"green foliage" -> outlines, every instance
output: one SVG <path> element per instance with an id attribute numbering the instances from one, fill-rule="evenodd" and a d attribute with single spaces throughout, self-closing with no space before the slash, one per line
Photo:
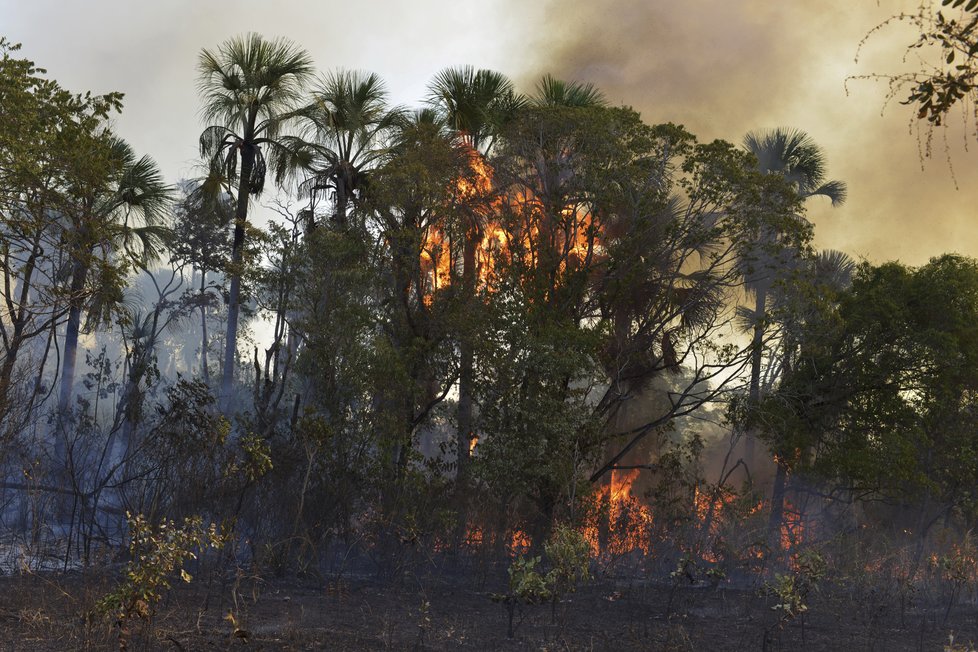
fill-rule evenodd
<path id="1" fill-rule="evenodd" d="M 942 6 L 957 11 L 953 16 L 929 2 L 922 2 L 915 12 L 903 12 L 890 18 L 870 31 L 860 44 L 860 50 L 874 34 L 895 23 L 906 23 L 920 36 L 906 47 L 905 59 L 911 55 L 922 64 L 918 69 L 898 74 L 876 73 L 854 77 L 858 79 L 884 80 L 889 84 L 888 102 L 895 98 L 912 109 L 915 120 L 924 121 L 927 127 L 923 155 L 930 157 L 932 153 L 933 129 L 947 125 L 950 114 L 956 109 L 960 109 L 964 122 L 972 129 L 976 118 L 973 108 L 978 91 L 978 6 L 971 0 L 942 0 Z"/>
<path id="2" fill-rule="evenodd" d="M 562 524 L 555 527 L 544 547 L 550 570 L 543 574 L 540 569 L 542 557 L 525 557 L 521 555 L 514 559 L 508 570 L 509 580 L 509 594 L 492 596 L 495 601 L 509 602 L 518 601 L 527 604 L 535 604 L 552 600 L 558 600 L 560 596 L 576 590 L 577 585 L 590 579 L 590 546 L 580 531 Z"/>
<path id="3" fill-rule="evenodd" d="M 256 482 L 272 468 L 272 462 L 269 443 L 262 437 L 254 433 L 249 433 L 240 438 L 239 445 L 242 453 L 241 460 L 234 462 L 228 470 L 229 475 L 241 473 L 251 482 Z"/>
<path id="4" fill-rule="evenodd" d="M 3 234 L 0 253 L 4 307 L 2 326 L 3 365 L 0 369 L 0 421 L 12 422 L 4 418 L 11 404 L 12 378 L 18 370 L 15 363 L 26 342 L 65 322 L 65 312 L 59 308 L 68 297 L 78 305 L 98 299 L 95 314 L 102 316 L 118 305 L 129 259 L 118 255 L 120 225 L 111 221 L 103 208 L 101 189 L 116 186 L 123 168 L 107 126 L 110 115 L 120 110 L 122 94 L 74 94 L 64 89 L 31 61 L 12 56 L 20 47 L 0 37 L 0 230 Z M 77 267 L 97 268 L 87 284 L 84 278 L 66 284 L 64 260 L 70 257 Z M 96 253 L 92 243 L 109 244 Z M 24 401 L 30 406 L 37 397 L 26 396 Z"/>
<path id="5" fill-rule="evenodd" d="M 491 594 L 492 601 L 504 604 L 509 616 L 508 634 L 511 639 L 514 634 L 514 614 L 517 606 L 538 604 L 551 601 L 553 605 L 553 617 L 556 618 L 556 607 L 562 595 L 576 590 L 577 584 L 590 580 L 590 546 L 582 534 L 569 526 L 561 524 L 555 527 L 544 547 L 550 570 L 544 574 L 540 571 L 541 556 L 525 557 L 521 555 L 514 559 L 508 568 L 509 592 L 505 594 Z"/>
<path id="6" fill-rule="evenodd" d="M 795 569 L 790 574 L 776 574 L 773 583 L 765 584 L 765 592 L 775 597 L 776 603 L 771 609 L 780 613 L 780 625 L 785 623 L 809 610 L 808 599 L 812 592 L 817 590 L 818 584 L 824 577 L 826 569 L 826 563 L 820 554 L 813 550 L 806 550 L 797 556 L 795 563 Z"/>
<path id="7" fill-rule="evenodd" d="M 508 569 L 510 594 L 506 599 L 515 599 L 530 605 L 548 601 L 552 596 L 552 591 L 546 576 L 539 571 L 537 567 L 541 561 L 540 556 L 528 558 L 521 555 L 514 560 Z"/>
<path id="8" fill-rule="evenodd" d="M 919 40 L 909 48 L 920 50 L 934 50 L 944 63 L 934 73 L 916 73 L 903 77 L 901 81 L 911 88 L 903 103 L 914 106 L 917 112 L 917 118 L 936 126 L 942 125 L 950 111 L 967 97 L 972 97 L 976 87 L 978 40 L 975 35 L 975 27 L 978 22 L 978 16 L 969 16 L 965 13 L 958 19 L 946 17 L 941 11 L 931 15 L 923 6 L 919 13 L 905 17 L 921 31 Z M 969 0 L 963 12 L 973 13 L 975 3 Z M 959 7 L 965 0 L 951 0 L 952 9 Z"/>
<path id="9" fill-rule="evenodd" d="M 777 451 L 813 451 L 797 459 L 798 468 L 826 479 L 839 479 L 877 495 L 913 501 L 927 495 L 972 520 L 978 471 L 974 464 L 975 393 L 978 388 L 978 262 L 949 254 L 915 270 L 896 263 L 860 267 L 849 291 L 839 295 L 837 305 L 799 331 L 801 355 L 783 386 L 764 401 L 760 414 L 768 438 Z"/>
<path id="10" fill-rule="evenodd" d="M 185 182 L 182 185 L 183 194 L 175 205 L 175 218 L 173 244 L 171 248 L 173 261 L 189 263 L 196 269 L 205 272 L 224 271 L 230 262 L 230 229 L 234 208 L 227 196 L 222 194 L 216 196 L 201 183 Z"/>
<path id="11" fill-rule="evenodd" d="M 943 646 L 943 652 L 976 652 L 976 648 L 970 640 L 966 643 L 957 642 L 953 632 L 948 635 L 948 643 Z"/>
<path id="12" fill-rule="evenodd" d="M 546 584 L 550 586 L 555 597 L 575 590 L 577 584 L 590 580 L 590 570 L 589 565 L 591 553 L 590 545 L 579 531 L 566 525 L 562 524 L 555 527 L 544 547 L 545 552 L 552 569 L 546 575 Z"/>
<path id="13" fill-rule="evenodd" d="M 197 559 L 197 550 L 208 547 L 217 549 L 225 545 L 227 537 L 212 523 L 205 528 L 200 517 L 186 518 L 180 526 L 171 520 L 165 519 L 155 526 L 149 523 L 142 514 L 134 516 L 127 513 L 130 536 L 129 553 L 130 557 L 124 579 L 115 590 L 101 599 L 94 609 L 97 614 L 110 616 L 120 631 L 120 650 L 126 650 L 130 624 L 133 619 L 150 620 L 154 614 L 155 606 L 171 587 L 172 578 L 177 573 L 183 582 L 191 582 L 192 576 L 183 568 L 187 561 Z"/>

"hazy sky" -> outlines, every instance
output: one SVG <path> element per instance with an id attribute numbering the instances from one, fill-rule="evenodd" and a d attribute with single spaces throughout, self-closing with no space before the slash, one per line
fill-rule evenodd
<path id="1" fill-rule="evenodd" d="M 229 36 L 249 31 L 290 38 L 310 52 L 320 69 L 355 68 L 375 71 L 385 78 L 397 103 L 416 104 L 431 76 L 444 67 L 465 64 L 497 69 L 512 76 L 527 91 L 541 72 L 597 83 L 613 102 L 632 105 L 650 122 L 681 122 L 702 139 L 724 138 L 738 143 L 749 130 L 789 125 L 807 131 L 826 151 L 830 176 L 849 183 L 849 202 L 840 209 L 812 205 L 818 246 L 836 248 L 876 261 L 897 258 L 916 265 L 948 250 L 978 257 L 978 225 L 973 218 L 978 199 L 978 142 L 972 133 L 972 152 L 962 151 L 963 129 L 950 130 L 954 168 L 960 188 L 956 190 L 942 150 L 921 169 L 917 139 L 909 131 L 907 108 L 894 103 L 880 116 L 887 87 L 867 81 L 845 82 L 847 75 L 898 70 L 910 33 L 894 27 L 873 38 L 858 65 L 854 60 L 859 42 L 869 30 L 892 13 L 915 8 L 918 0 L 817 0 L 542 0 L 532 4 L 513 0 L 383 0 L 375 2 L 211 0 L 87 0 L 0 0 L 0 34 L 24 44 L 22 54 L 48 69 L 49 75 L 74 91 L 123 91 L 127 99 L 116 129 L 140 152 L 154 156 L 172 180 L 193 174 L 199 124 L 195 63 L 201 47 L 214 47 Z"/>

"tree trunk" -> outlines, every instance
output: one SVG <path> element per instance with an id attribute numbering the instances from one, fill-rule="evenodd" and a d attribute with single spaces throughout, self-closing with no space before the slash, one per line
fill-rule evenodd
<path id="1" fill-rule="evenodd" d="M 201 300 L 200 309 L 202 336 L 201 345 L 201 372 L 205 383 L 210 386 L 210 378 L 207 355 L 208 351 L 208 342 L 207 321 L 206 306 L 204 301 L 204 297 L 206 284 L 206 270 L 201 269 L 201 281 L 200 288 Z"/>
<path id="2" fill-rule="evenodd" d="M 460 342 L 460 360 L 459 393 L 457 420 L 458 424 L 457 437 L 457 487 L 461 493 L 465 493 L 465 487 L 468 481 L 468 466 L 471 442 L 473 437 L 473 394 L 474 372 L 474 353 L 470 335 L 464 332 Z M 476 260 L 476 249 L 478 244 L 475 234 L 470 232 L 466 236 L 463 255 L 463 292 L 467 301 L 471 301 L 475 294 Z"/>
<path id="3" fill-rule="evenodd" d="M 69 308 L 64 345 L 64 361 L 62 371 L 59 399 L 59 411 L 62 415 L 70 408 L 71 402 L 76 363 L 83 299 L 82 295 L 89 270 L 89 266 L 86 261 L 76 259 L 73 265 L 69 302 Z M 89 251 L 84 255 L 90 255 Z"/>
<path id="4" fill-rule="evenodd" d="M 786 467 L 781 461 L 777 462 L 771 501 L 771 509 L 768 526 L 767 538 L 773 555 L 779 555 L 782 551 L 781 538 L 780 534 L 784 519 L 784 511 L 787 477 Z"/>
<path id="5" fill-rule="evenodd" d="M 337 229 L 344 230 L 347 225 L 347 208 L 348 204 L 347 185 L 345 175 L 341 175 L 336 181 L 336 199 L 334 217 L 334 224 Z"/>
<path id="6" fill-rule="evenodd" d="M 756 288 L 755 317 L 756 321 L 753 334 L 751 360 L 751 369 L 748 400 L 748 406 L 752 411 L 757 407 L 760 401 L 760 378 L 763 353 L 764 317 L 766 306 L 766 287 L 762 284 Z M 755 428 L 752 424 L 746 433 L 745 444 L 744 461 L 748 468 L 753 471 L 754 467 L 756 442 Z"/>
<path id="7" fill-rule="evenodd" d="M 25 341 L 24 332 L 29 316 L 27 306 L 32 285 L 32 280 L 37 258 L 41 252 L 39 243 L 35 241 L 33 249 L 23 269 L 22 279 L 20 284 L 19 299 L 16 310 L 11 310 L 8 316 L 12 323 L 12 333 L 7 344 L 4 360 L 0 372 L 0 424 L 4 421 L 10 406 L 9 394 L 16 361 L 21 347 Z M 9 285 L 9 246 L 5 250 L 4 263 L 8 275 L 5 279 Z M 12 305 L 14 297 L 7 297 L 8 305 Z"/>
<path id="8" fill-rule="evenodd" d="M 249 182 L 254 163 L 255 153 L 249 146 L 243 146 L 241 154 L 241 165 L 235 214 L 235 225 L 232 249 L 232 264 L 229 294 L 228 319 L 226 334 L 223 375 L 221 389 L 221 410 L 227 413 L 231 402 L 231 393 L 234 375 L 239 312 L 240 288 L 242 271 L 243 251 L 247 221 L 248 204 L 250 197 Z"/>

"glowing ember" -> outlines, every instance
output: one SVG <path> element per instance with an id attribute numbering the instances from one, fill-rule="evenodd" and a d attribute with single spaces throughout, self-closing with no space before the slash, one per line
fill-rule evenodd
<path id="1" fill-rule="evenodd" d="M 513 531 L 508 548 L 512 555 L 524 555 L 529 552 L 532 542 L 528 534 L 522 530 L 516 529 L 518 530 Z"/>

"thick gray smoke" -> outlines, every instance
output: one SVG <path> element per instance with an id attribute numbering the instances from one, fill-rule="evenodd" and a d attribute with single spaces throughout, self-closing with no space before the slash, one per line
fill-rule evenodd
<path id="1" fill-rule="evenodd" d="M 967 132 L 958 124 L 935 136 L 934 157 L 921 166 L 917 137 L 909 132 L 910 111 L 893 100 L 881 116 L 887 90 L 886 84 L 855 80 L 846 85 L 847 75 L 898 72 L 918 65 L 912 58 L 903 63 L 905 48 L 916 36 L 900 23 L 883 29 L 870 38 L 856 63 L 858 44 L 872 28 L 896 12 L 914 10 L 918 2 L 854 3 L 844 0 L 809 3 L 774 3 L 763 0 L 746 0 L 724 3 L 702 0 L 684 2 L 597 0 L 571 3 L 553 1 L 539 13 L 547 18 L 528 45 L 524 86 L 544 72 L 598 84 L 613 102 L 634 106 L 649 122 L 681 122 L 702 139 L 721 138 L 739 143 L 747 131 L 786 125 L 807 131 L 826 151 L 830 177 L 848 182 L 850 200 L 842 209 L 831 209 L 827 203 L 810 206 L 818 247 L 839 249 L 874 262 L 897 258 L 912 264 L 922 264 L 930 257 L 949 251 L 978 256 L 978 229 L 974 228 L 973 211 L 978 202 L 978 154 L 973 125 Z M 947 165 L 943 139 L 946 134 L 959 190 Z M 971 138 L 970 153 L 963 150 L 964 139 Z"/>

